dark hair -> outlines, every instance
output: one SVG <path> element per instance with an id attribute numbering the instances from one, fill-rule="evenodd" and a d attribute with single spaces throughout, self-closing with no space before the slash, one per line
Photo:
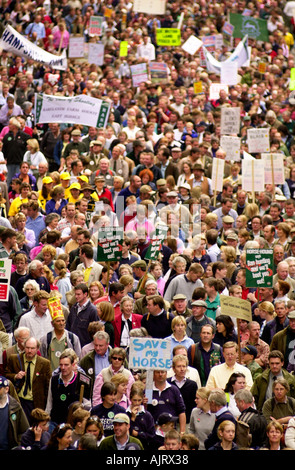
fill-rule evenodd
<path id="1" fill-rule="evenodd" d="M 88 289 L 89 291 L 87 284 L 83 283 L 81 283 L 77 284 L 74 288 L 75 292 L 77 290 L 82 290 L 83 293 L 88 293 Z"/>
<path id="2" fill-rule="evenodd" d="M 106 382 L 102 385 L 101 390 L 101 397 L 102 399 L 107 395 L 111 394 L 115 394 L 117 390 L 117 389 L 114 383 L 112 382 Z"/>
<path id="3" fill-rule="evenodd" d="M 245 375 L 242 373 L 240 373 L 236 372 L 231 375 L 225 387 L 224 392 L 227 393 L 233 393 L 234 389 L 233 390 L 233 386 L 236 382 L 239 377 L 241 377 L 245 378 Z"/>
<path id="4" fill-rule="evenodd" d="M 47 449 L 53 450 L 57 450 L 58 448 L 58 440 L 56 439 L 64 437 L 67 431 L 70 430 L 72 431 L 72 425 L 68 423 L 62 423 L 58 425 L 57 425 L 52 432 L 49 440 L 47 444 Z"/>
<path id="5" fill-rule="evenodd" d="M 125 286 L 119 282 L 114 282 L 110 284 L 109 291 L 109 295 L 111 296 L 113 294 L 117 294 L 118 292 L 122 292 L 125 288 Z"/>
<path id="6" fill-rule="evenodd" d="M 234 328 L 234 324 L 230 316 L 226 315 L 220 315 L 216 317 L 216 324 L 218 323 L 222 323 L 224 326 L 226 330 L 226 336 L 227 336 L 233 333 Z"/>

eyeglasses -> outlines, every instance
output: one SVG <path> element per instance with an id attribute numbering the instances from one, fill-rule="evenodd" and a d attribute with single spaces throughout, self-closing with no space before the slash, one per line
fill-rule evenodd
<path id="1" fill-rule="evenodd" d="M 121 361 L 122 363 L 123 359 L 122 357 L 121 357 L 114 356 L 110 359 Z"/>

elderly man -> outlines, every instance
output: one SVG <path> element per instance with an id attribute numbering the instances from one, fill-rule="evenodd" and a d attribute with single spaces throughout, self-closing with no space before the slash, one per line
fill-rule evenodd
<path id="1" fill-rule="evenodd" d="M 17 281 L 15 289 L 20 299 L 23 297 L 23 287 L 26 281 L 33 279 L 39 284 L 41 290 L 45 290 L 46 292 L 50 293 L 50 287 L 49 283 L 47 279 L 44 275 L 44 270 L 42 262 L 38 260 L 33 260 L 29 265 L 28 270 L 28 274 L 22 277 Z"/>
<path id="2" fill-rule="evenodd" d="M 2 126 L 7 126 L 9 123 L 10 118 L 14 116 L 15 117 L 19 115 L 23 115 L 22 107 L 15 103 L 15 101 L 14 97 L 9 95 L 7 98 L 6 103 L 1 107 L 0 114 L 0 124 L 2 124 Z"/>
<path id="3" fill-rule="evenodd" d="M 279 262 L 277 266 L 277 271 L 275 275 L 273 277 L 273 285 L 274 287 L 278 280 L 282 280 L 289 283 L 290 287 L 288 294 L 287 294 L 289 298 L 293 300 L 294 298 L 295 284 L 295 280 L 290 277 L 289 270 L 289 266 L 288 262 L 284 260 L 284 261 Z"/>
<path id="4" fill-rule="evenodd" d="M 248 323 L 247 328 L 249 332 L 249 336 L 247 340 L 241 341 L 241 349 L 247 347 L 245 346 L 251 345 L 255 347 L 257 351 L 257 355 L 255 359 L 255 362 L 264 369 L 268 367 L 269 345 L 269 344 L 264 341 L 260 338 L 260 326 L 258 322 L 254 321 Z"/>
<path id="5" fill-rule="evenodd" d="M 50 296 L 46 291 L 40 290 L 34 294 L 33 299 L 33 308 L 27 312 L 21 315 L 19 322 L 19 327 L 25 327 L 29 328 L 31 335 L 40 341 L 43 336 L 52 331 L 52 326 L 50 313 L 48 309 L 48 300 Z"/>
<path id="6" fill-rule="evenodd" d="M 192 316 L 187 319 L 187 325 L 186 332 L 189 337 L 193 339 L 195 343 L 199 342 L 201 338 L 201 331 L 203 326 L 209 324 L 215 329 L 216 324 L 215 320 L 210 318 L 206 315 L 207 305 L 205 300 L 200 299 L 192 302 L 191 306 L 192 312 Z"/>
<path id="7" fill-rule="evenodd" d="M 270 345 L 274 335 L 288 326 L 289 322 L 287 315 L 288 315 L 288 310 L 285 301 L 278 300 L 275 304 L 275 314 L 276 314 L 274 319 L 266 323 L 261 336 L 261 339 Z"/>
<path id="8" fill-rule="evenodd" d="M 168 302 L 172 302 L 174 295 L 181 293 L 186 295 L 189 302 L 192 298 L 193 291 L 198 287 L 203 287 L 203 283 L 201 278 L 204 273 L 203 267 L 198 263 L 192 263 L 189 268 L 188 273 L 180 274 L 173 278 L 168 287 L 164 295 L 164 299 L 168 301 Z"/>

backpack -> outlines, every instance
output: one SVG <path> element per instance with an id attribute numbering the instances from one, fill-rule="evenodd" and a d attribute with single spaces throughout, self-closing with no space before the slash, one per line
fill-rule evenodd
<path id="1" fill-rule="evenodd" d="M 250 428 L 248 424 L 242 421 L 237 420 L 236 425 L 236 432 L 235 441 L 237 445 L 241 448 L 249 448 L 251 444 L 252 440 L 252 436 L 250 432 Z"/>

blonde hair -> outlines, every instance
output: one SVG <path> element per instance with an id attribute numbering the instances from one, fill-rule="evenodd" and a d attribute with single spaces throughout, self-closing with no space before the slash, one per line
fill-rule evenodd
<path id="1" fill-rule="evenodd" d="M 114 308 L 111 303 L 104 301 L 97 303 L 97 308 L 101 309 L 100 310 L 100 314 L 98 315 L 100 320 L 105 322 L 114 320 Z"/>
<path id="2" fill-rule="evenodd" d="M 66 263 L 61 259 L 55 260 L 54 267 L 58 269 L 59 273 L 58 275 L 58 279 L 61 279 L 66 277 L 67 271 Z"/>

